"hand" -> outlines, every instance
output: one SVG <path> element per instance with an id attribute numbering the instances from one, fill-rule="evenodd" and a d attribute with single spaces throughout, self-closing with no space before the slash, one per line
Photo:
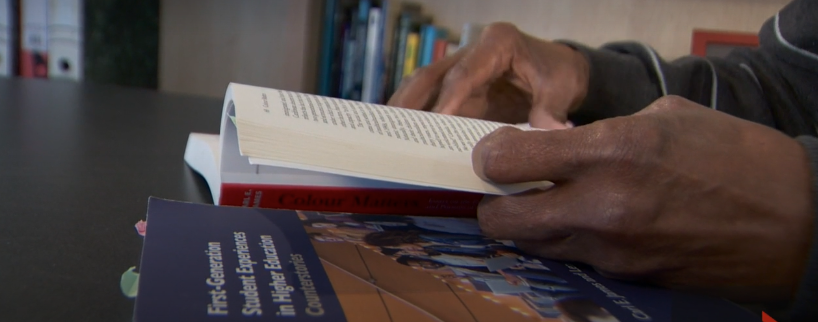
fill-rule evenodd
<path id="1" fill-rule="evenodd" d="M 495 23 L 485 28 L 476 44 L 460 50 L 454 55 L 433 64 L 417 70 L 403 82 L 387 104 L 406 108 L 431 110 L 435 112 L 510 123 L 530 122 L 533 127 L 546 128 L 566 128 L 567 114 L 579 106 L 586 94 L 588 88 L 589 68 L 585 56 L 567 46 L 538 39 L 522 33 L 513 25 L 505 23 Z"/>
<path id="2" fill-rule="evenodd" d="M 509 127 L 501 128 L 480 141 L 473 152 L 475 172 L 486 180 L 503 183 L 549 180 L 555 183 L 552 188 L 509 196 L 487 196 L 478 207 L 479 225 L 489 237 L 514 240 L 518 247 L 533 254 L 555 259 L 583 262 L 593 266 L 603 275 L 622 279 L 646 281 L 665 286 L 702 291 L 743 301 L 788 299 L 797 286 L 806 262 L 814 224 L 810 168 L 803 147 L 796 141 L 773 129 L 711 110 L 678 97 L 664 97 L 633 116 L 613 118 L 570 129 L 551 131 L 522 131 Z"/>

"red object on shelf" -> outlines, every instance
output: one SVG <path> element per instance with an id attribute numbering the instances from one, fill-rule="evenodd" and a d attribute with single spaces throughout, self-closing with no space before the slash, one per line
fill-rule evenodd
<path id="1" fill-rule="evenodd" d="M 707 53 L 708 45 L 719 45 L 733 47 L 759 47 L 759 40 L 757 35 L 752 33 L 710 30 L 694 30 L 693 32 L 691 48 L 691 54 L 704 57 Z"/>
<path id="2" fill-rule="evenodd" d="M 435 41 L 433 51 L 433 62 L 436 62 L 445 58 L 448 44 L 448 41 L 444 39 L 439 39 Z"/>

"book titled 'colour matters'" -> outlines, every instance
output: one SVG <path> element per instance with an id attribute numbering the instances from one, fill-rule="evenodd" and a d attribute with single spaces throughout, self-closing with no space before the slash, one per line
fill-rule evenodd
<path id="1" fill-rule="evenodd" d="M 135 309 L 135 322 L 197 321 L 321 321 L 380 322 L 471 321 L 628 322 L 698 321 L 705 322 L 759 321 L 759 317 L 725 300 L 696 296 L 604 278 L 587 266 L 538 258 L 519 251 L 511 242 L 491 239 L 482 235 L 475 219 L 421 216 L 370 215 L 216 206 L 154 199 L 149 202 Z"/>
<path id="2" fill-rule="evenodd" d="M 470 156 L 474 145 L 487 134 L 507 124 L 366 103 L 233 83 L 228 86 L 224 101 L 222 123 L 219 135 L 191 133 L 184 158 L 194 170 L 203 175 L 210 187 L 214 203 L 221 205 L 366 213 L 384 213 L 431 216 L 474 216 L 479 202 L 485 194 L 504 195 L 546 186 L 548 182 L 532 182 L 503 185 L 486 182 L 474 173 Z"/>

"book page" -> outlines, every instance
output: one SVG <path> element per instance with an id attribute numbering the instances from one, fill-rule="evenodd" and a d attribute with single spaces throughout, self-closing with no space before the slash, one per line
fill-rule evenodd
<path id="1" fill-rule="evenodd" d="M 294 168 L 431 187 L 496 194 L 505 194 L 530 189 L 544 183 L 531 183 L 515 185 L 495 185 L 482 180 L 474 174 L 471 161 L 471 151 L 482 137 L 502 126 L 513 126 L 507 124 L 359 102 L 243 85 L 231 84 L 232 98 L 235 106 L 241 153 L 257 164 Z"/>
<path id="2" fill-rule="evenodd" d="M 354 101 L 335 99 L 286 91 L 275 91 L 281 107 L 281 116 L 298 120 L 311 121 L 316 123 L 345 128 L 431 147 L 460 152 L 470 152 L 480 138 L 505 124 L 451 116 L 446 116 L 420 111 L 398 108 L 393 108 Z"/>

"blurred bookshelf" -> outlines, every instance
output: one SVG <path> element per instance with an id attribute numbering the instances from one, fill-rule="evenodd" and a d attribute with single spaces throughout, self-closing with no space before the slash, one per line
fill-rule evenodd
<path id="1" fill-rule="evenodd" d="M 372 103 L 385 103 L 403 79 L 415 70 L 453 54 L 463 46 L 476 40 L 484 27 L 498 21 L 511 22 L 526 34 L 545 39 L 569 39 L 593 46 L 621 40 L 636 40 L 652 46 L 664 58 L 670 60 L 693 53 L 691 38 L 698 29 L 705 28 L 754 33 L 761 27 L 762 23 L 790 1 L 774 0 L 761 2 L 752 0 L 723 0 L 692 3 L 672 0 L 627 0 L 613 1 L 591 0 L 584 1 L 566 0 L 513 0 L 505 1 L 483 0 L 412 0 L 408 1 L 388 0 L 324 0 L 319 2 L 321 9 L 318 64 L 314 90 L 317 94 Z"/>
<path id="2" fill-rule="evenodd" d="M 455 53 L 462 44 L 459 38 L 447 28 L 435 24 L 433 17 L 423 11 L 423 7 L 419 4 L 410 2 L 391 2 L 387 0 L 328 0 L 323 3 L 322 29 L 316 89 L 320 95 L 380 104 L 385 103 L 398 86 L 404 77 L 412 74 L 415 69 L 429 65 Z M 389 8 L 394 4 L 398 8 Z"/>
<path id="3" fill-rule="evenodd" d="M 157 88 L 159 24 L 159 0 L 0 0 L 0 77 L 11 77 L 95 82 L 153 89 Z"/>
<path id="4" fill-rule="evenodd" d="M 726 0 L 710 1 L 644 0 L 508 0 L 200 0 L 0 0 L 0 66 L 11 66 L 11 72 L 2 75 L 21 78 L 22 3 L 41 1 L 49 6 L 77 2 L 81 9 L 78 26 L 77 61 L 65 63 L 53 55 L 42 56 L 38 63 L 48 65 L 50 70 L 63 73 L 54 77 L 154 88 L 164 91 L 221 98 L 229 81 L 378 103 L 384 103 L 404 78 L 416 69 L 450 55 L 478 34 L 481 27 L 500 21 L 511 22 L 530 35 L 546 39 L 570 39 L 593 46 L 620 40 L 636 40 L 652 46 L 667 60 L 691 53 L 692 31 L 703 29 L 755 33 L 764 21 L 790 0 Z M 72 39 L 62 39 L 54 43 L 68 44 Z M 65 73 L 65 67 L 80 73 Z M 65 35 L 67 28 L 55 28 Z"/>

